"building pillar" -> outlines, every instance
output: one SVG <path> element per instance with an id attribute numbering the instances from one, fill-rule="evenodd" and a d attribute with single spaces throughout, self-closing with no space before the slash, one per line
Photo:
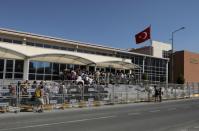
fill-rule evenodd
<path id="1" fill-rule="evenodd" d="M 25 59 L 24 62 L 23 76 L 23 80 L 28 80 L 29 76 L 28 78 L 29 74 L 29 61 L 30 63 L 29 59 Z"/>
<path id="2" fill-rule="evenodd" d="M 166 64 L 166 83 L 168 83 L 168 74 L 169 66 L 168 65 L 169 61 L 167 61 Z"/>
<path id="3" fill-rule="evenodd" d="M 144 72 L 142 72 L 144 75 L 145 69 L 145 61 L 146 57 L 143 57 L 143 67 L 142 71 Z"/>

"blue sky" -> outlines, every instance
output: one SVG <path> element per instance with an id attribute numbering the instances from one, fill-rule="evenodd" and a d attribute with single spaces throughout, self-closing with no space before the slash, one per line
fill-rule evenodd
<path id="1" fill-rule="evenodd" d="M 104 45 L 119 48 L 135 48 L 147 45 L 149 45 L 149 42 L 139 45 L 135 45 L 134 35 L 142 30 L 151 24 L 152 28 L 152 36 L 153 40 L 165 42 L 170 42 L 171 32 L 185 25 L 186 29 L 176 33 L 174 38 L 175 50 L 187 50 L 199 53 L 199 1 L 197 0 L 1 0 L 0 9 L 0 27 L 5 28 L 51 36 L 91 43 Z"/>

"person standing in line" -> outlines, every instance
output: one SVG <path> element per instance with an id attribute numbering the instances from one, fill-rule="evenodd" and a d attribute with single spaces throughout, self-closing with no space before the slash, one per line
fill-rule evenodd
<path id="1" fill-rule="evenodd" d="M 162 100 L 162 91 L 161 86 L 158 91 L 159 101 L 160 103 Z"/>
<path id="2" fill-rule="evenodd" d="M 156 85 L 154 85 L 154 92 L 155 102 L 159 101 L 158 100 L 158 90 Z"/>

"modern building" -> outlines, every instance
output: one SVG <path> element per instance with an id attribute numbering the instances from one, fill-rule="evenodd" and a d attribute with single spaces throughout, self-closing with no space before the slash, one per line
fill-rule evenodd
<path id="1" fill-rule="evenodd" d="M 174 56 L 174 70 L 173 74 L 174 78 L 174 82 L 176 82 L 180 75 L 184 76 L 185 80 L 185 82 L 199 82 L 199 54 L 190 52 L 188 51 L 186 51 L 182 50 L 184 51 L 179 51 L 175 52 L 173 58 Z"/>
<path id="2" fill-rule="evenodd" d="M 67 68 L 74 69 L 82 69 L 92 71 L 98 70 L 115 73 L 121 71 L 128 73 L 134 72 L 137 79 L 140 79 L 142 74 L 146 73 L 148 77 L 148 80 L 155 82 L 168 82 L 168 59 L 160 57 L 143 54 L 140 53 L 130 52 L 126 50 L 87 43 L 76 41 L 68 40 L 40 35 L 29 33 L 5 29 L 0 29 L 0 79 L 2 82 L 15 80 L 59 80 L 59 73 Z"/>
<path id="3" fill-rule="evenodd" d="M 150 46 L 146 46 L 139 48 L 129 50 L 132 52 L 135 52 L 143 54 L 151 55 L 155 57 L 162 58 L 169 58 L 169 57 L 171 53 L 172 48 L 171 44 L 161 42 L 157 41 L 152 41 L 152 45 Z"/>

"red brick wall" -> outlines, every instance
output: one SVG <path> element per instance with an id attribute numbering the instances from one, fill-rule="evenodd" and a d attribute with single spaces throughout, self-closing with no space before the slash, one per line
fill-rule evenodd
<path id="1" fill-rule="evenodd" d="M 174 81 L 175 83 L 180 74 L 184 75 L 185 81 L 186 82 L 199 82 L 199 54 L 186 51 L 179 51 L 174 54 Z"/>
<path id="2" fill-rule="evenodd" d="M 185 51 L 184 54 L 184 75 L 186 82 L 199 82 L 199 54 L 195 53 L 193 53 Z"/>

